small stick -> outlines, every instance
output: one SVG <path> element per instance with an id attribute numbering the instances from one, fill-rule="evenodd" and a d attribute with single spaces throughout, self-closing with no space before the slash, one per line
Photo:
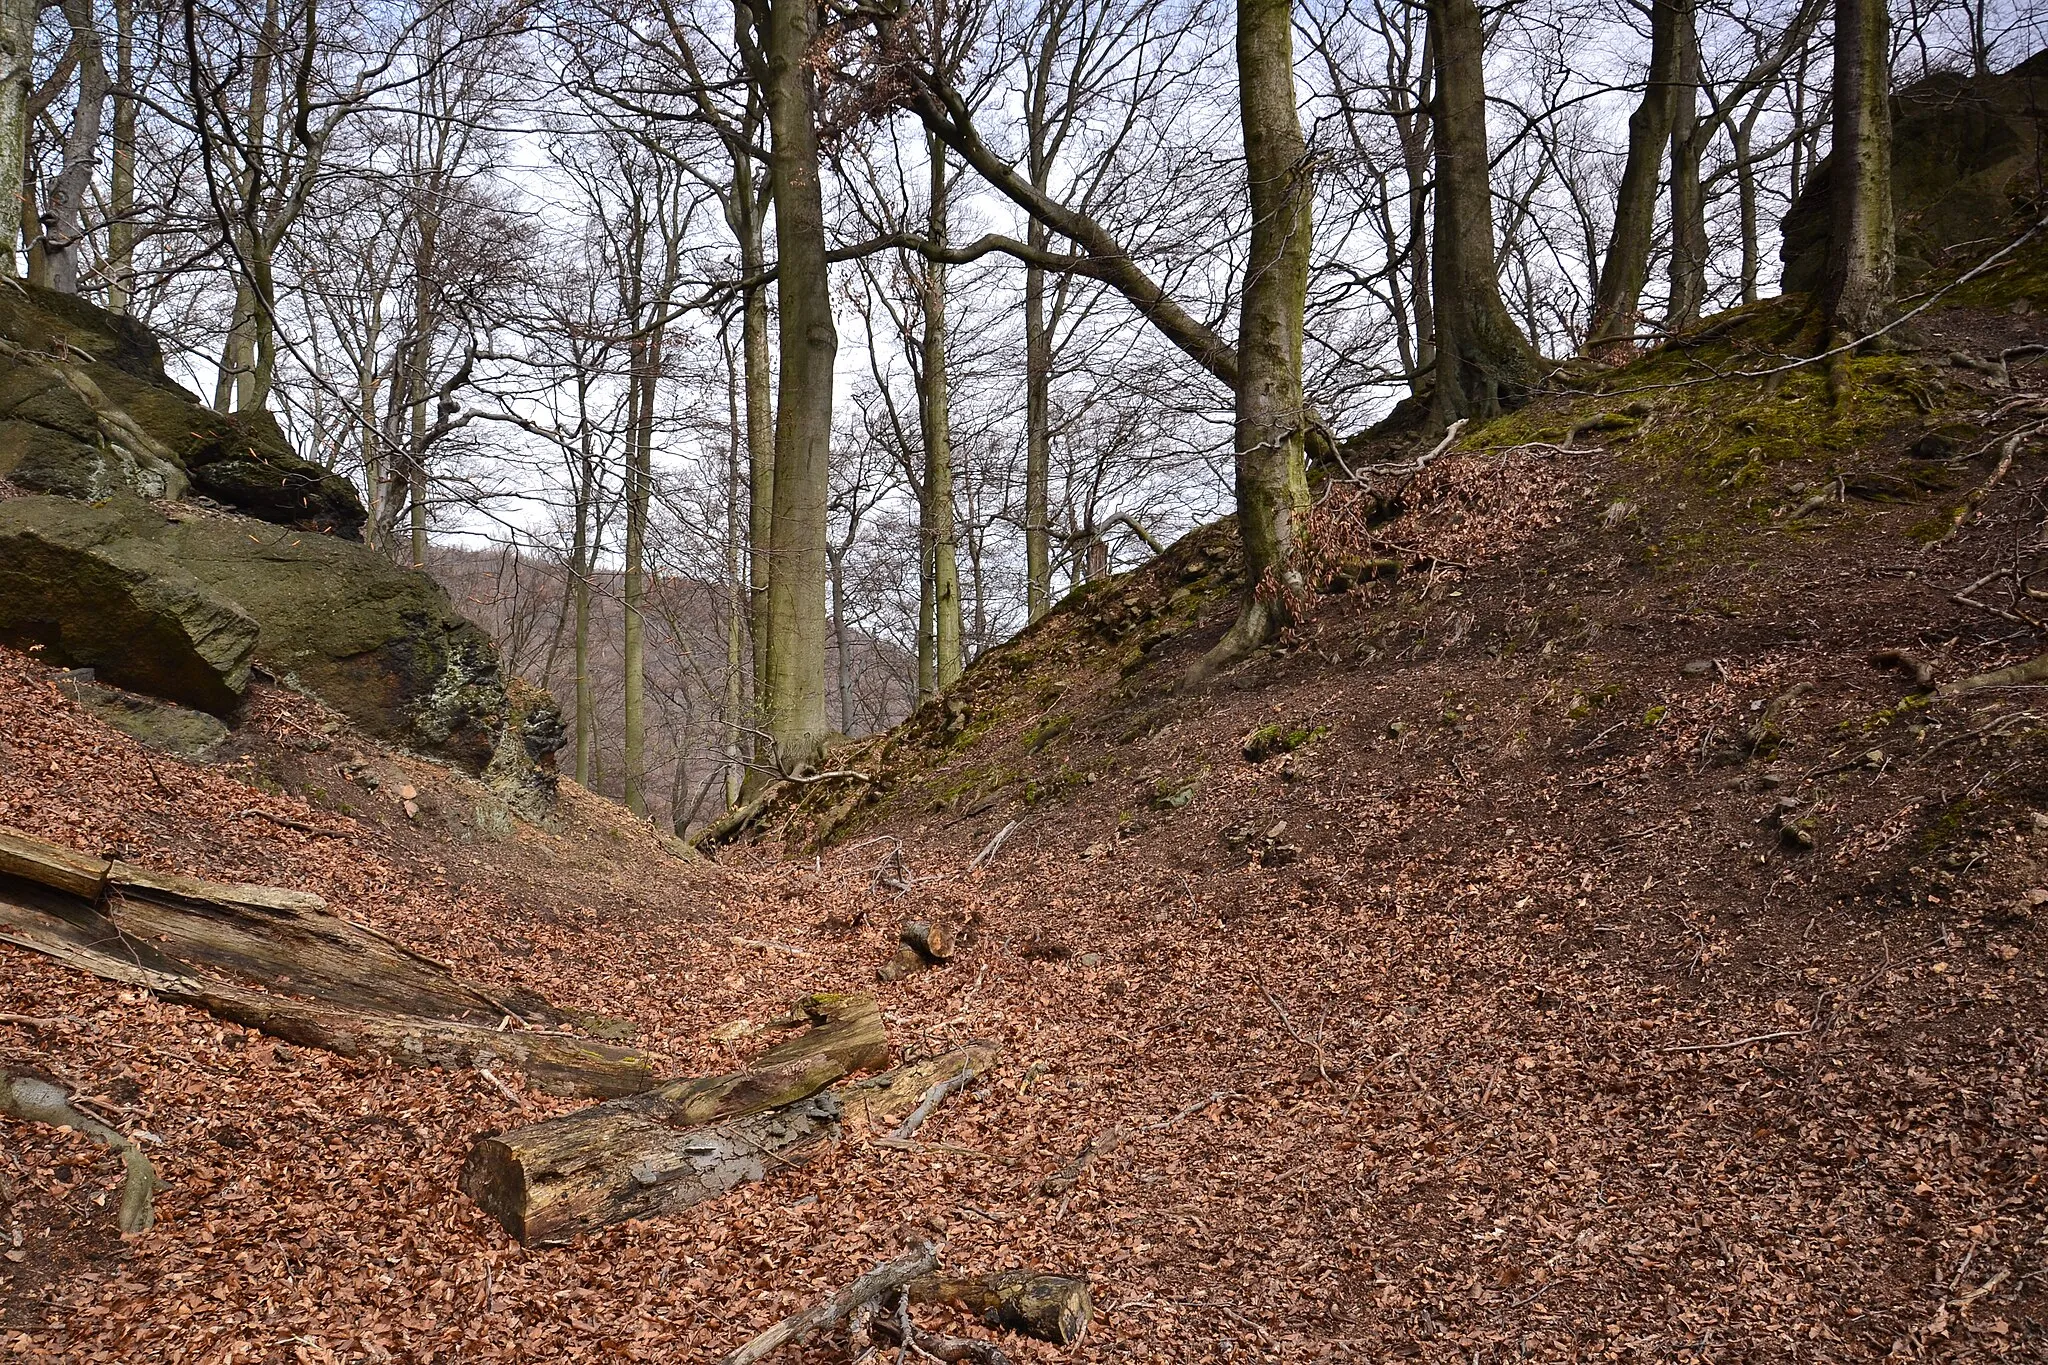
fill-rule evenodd
<path id="1" fill-rule="evenodd" d="M 987 866 L 1011 834 L 1018 826 L 1018 820 L 1010 820 L 968 864 L 968 871 L 977 871 Z"/>
<path id="2" fill-rule="evenodd" d="M 1814 1031 L 1810 1028 L 1767 1033 L 1723 1042 L 1670 1046 L 1658 1050 L 1667 1053 L 1681 1053 L 1729 1050 L 1765 1043 L 1806 1036 Z"/>
<path id="3" fill-rule="evenodd" d="M 974 1078 L 971 1072 L 964 1071 L 937 1083 L 927 1089 L 917 1105 L 891 1136 L 897 1142 L 907 1142 L 946 1098 L 964 1088 Z"/>

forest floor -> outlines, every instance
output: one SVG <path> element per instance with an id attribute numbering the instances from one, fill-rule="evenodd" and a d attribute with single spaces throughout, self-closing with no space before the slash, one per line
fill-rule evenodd
<path id="1" fill-rule="evenodd" d="M 2034 687 L 1928 694 L 1869 656 L 1905 650 L 1947 684 L 2039 651 L 2026 584 L 2048 503 L 2048 463 L 2027 443 L 1994 483 L 2002 436 L 2040 418 L 2048 377 L 2015 364 L 2009 388 L 1944 358 L 2037 338 L 2043 301 L 1934 317 L 1916 355 L 1859 360 L 1848 405 L 1826 407 L 1815 375 L 1662 389 L 1728 356 L 1672 354 L 1483 430 L 1401 488 L 1399 519 L 1368 525 L 1363 500 L 1340 492 L 1317 515 L 1334 587 L 1294 639 L 1194 697 L 1171 684 L 1228 621 L 1228 534 L 1215 528 L 1050 616 L 897 732 L 837 757 L 875 780 L 779 814 L 768 840 L 689 863 L 611 805 L 565 784 L 563 831 L 482 832 L 464 779 L 359 742 L 303 697 L 260 687 L 231 756 L 209 768 L 152 755 L 75 707 L 36 660 L 0 654 L 0 825 L 182 871 L 302 887 L 474 975 L 633 1024 L 666 1073 L 721 1069 L 759 1045 L 733 1035 L 812 989 L 874 989 L 905 1057 L 979 1037 L 1003 1046 L 997 1071 L 939 1109 L 910 1151 L 850 1139 L 726 1198 L 548 1248 L 522 1249 L 455 1189 L 471 1138 L 575 1104 L 500 1091 L 479 1074 L 408 1071 L 286 1046 L 0 946 L 0 1012 L 0 1059 L 57 1073 L 142 1131 L 167 1182 L 155 1230 L 124 1241 L 112 1228 L 116 1162 L 71 1133 L 0 1123 L 0 1311 L 0 1360 L 129 1361 L 707 1361 L 919 1238 L 944 1233 L 948 1265 L 1087 1273 L 1098 1321 L 1075 1348 L 1005 1341 L 1018 1360 L 2041 1360 L 2048 1351 L 2048 720 Z M 973 927 L 971 947 L 947 967 L 877 985 L 902 919 L 935 914 Z M 1116 1130 L 1125 1137 L 1058 1195 L 1040 1182 Z"/>

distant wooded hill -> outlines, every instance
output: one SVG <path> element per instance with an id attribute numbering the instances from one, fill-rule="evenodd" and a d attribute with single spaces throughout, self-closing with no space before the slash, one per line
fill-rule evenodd
<path id="1" fill-rule="evenodd" d="M 579 716 L 575 600 L 567 567 L 508 549 L 480 550 L 434 545 L 427 566 L 467 616 L 489 632 L 500 648 L 508 671 L 548 688 L 560 703 L 572 740 L 557 758 L 562 772 L 611 797 L 623 794 L 623 608 L 620 574 L 600 571 L 590 581 L 587 645 L 590 702 L 587 716 Z M 647 771 L 642 777 L 652 819 L 681 830 L 715 817 L 724 807 L 729 743 L 736 738 L 742 757 L 751 750 L 751 649 L 742 625 L 738 645 L 738 704 L 729 700 L 729 603 L 725 587 L 680 577 L 654 577 L 646 605 Z M 853 736 L 888 729 L 915 708 L 916 656 L 885 639 L 848 629 L 842 708 L 841 663 L 835 639 L 828 654 L 828 705 L 837 728 Z"/>

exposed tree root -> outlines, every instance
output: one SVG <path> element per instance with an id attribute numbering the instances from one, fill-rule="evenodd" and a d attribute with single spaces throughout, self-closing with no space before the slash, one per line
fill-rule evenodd
<path id="1" fill-rule="evenodd" d="M 134 1234 L 148 1230 L 154 1223 L 153 1196 L 160 1183 L 153 1165 L 137 1146 L 120 1132 L 72 1105 L 70 1092 L 57 1083 L 38 1076 L 0 1071 L 0 1113 L 25 1121 L 70 1128 L 113 1150 L 122 1158 L 126 1172 L 117 1219 L 121 1232 Z"/>

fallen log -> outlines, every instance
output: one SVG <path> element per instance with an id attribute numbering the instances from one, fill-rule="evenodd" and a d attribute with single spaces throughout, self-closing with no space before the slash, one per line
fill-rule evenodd
<path id="1" fill-rule="evenodd" d="M 524 1245 L 559 1241 L 618 1222 L 684 1208 L 808 1159 L 809 1151 L 851 1122 L 883 1130 L 914 1108 L 929 1089 L 962 1074 L 979 1074 L 994 1063 L 995 1048 L 976 1043 L 925 1061 L 900 1066 L 871 1078 L 848 1082 L 779 1107 L 681 1131 L 625 1100 L 477 1139 L 466 1160 L 459 1187 Z"/>
<path id="2" fill-rule="evenodd" d="M 753 1365 L 784 1346 L 803 1340 L 846 1321 L 856 1311 L 902 1289 L 904 1285 L 937 1267 L 937 1251 L 926 1243 L 861 1275 L 836 1293 L 784 1319 L 721 1359 L 718 1365 Z"/>
<path id="3" fill-rule="evenodd" d="M 146 1232 L 154 1223 L 153 1196 L 160 1183 L 153 1165 L 134 1142 L 116 1130 L 72 1105 L 70 1092 L 57 1083 L 40 1076 L 0 1071 L 0 1113 L 25 1121 L 70 1128 L 117 1153 L 124 1163 L 125 1175 L 116 1224 L 123 1233 Z"/>
<path id="4" fill-rule="evenodd" d="M 957 1277 L 935 1274 L 921 1277 L 907 1285 L 910 1301 L 915 1304 L 945 1304 L 976 1315 L 984 1324 L 1053 1343 L 1066 1345 L 1078 1340 L 1092 1322 L 1092 1297 L 1087 1279 L 1018 1269 L 970 1277 Z"/>
<path id="5" fill-rule="evenodd" d="M 335 916 L 318 896 L 278 888 L 208 882 L 100 859 L 10 831 L 0 831 L 0 940 L 121 984 L 135 986 L 293 1042 L 352 1056 L 379 1055 L 408 1066 L 503 1065 L 523 1071 L 536 1088 L 566 1094 L 609 1098 L 645 1090 L 655 1080 L 648 1059 L 639 1052 L 560 1033 L 498 1027 L 513 1018 L 553 1024 L 564 1016 L 534 995 L 497 995 L 458 980 L 450 969 L 370 928 Z"/>

